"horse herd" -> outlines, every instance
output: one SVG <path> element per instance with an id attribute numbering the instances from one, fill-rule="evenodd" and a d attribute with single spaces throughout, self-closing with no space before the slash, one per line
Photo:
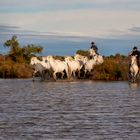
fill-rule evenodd
<path id="1" fill-rule="evenodd" d="M 30 61 L 30 63 L 33 67 L 34 68 L 33 77 L 33 82 L 36 74 L 37 73 L 39 73 L 41 78 L 41 80 L 45 80 L 47 73 L 47 79 L 54 78 L 52 79 L 57 80 L 58 73 L 59 74 L 61 74 L 61 79 L 67 78 L 69 80 L 72 78 L 80 78 L 81 74 L 81 70 L 84 73 L 83 76 L 86 77 L 86 75 L 92 71 L 95 65 L 99 65 L 103 63 L 104 61 L 103 57 L 101 55 L 94 53 L 96 52 L 92 49 L 89 50 L 91 58 L 89 60 L 87 56 L 84 56 L 79 54 L 75 54 L 74 57 L 69 56 L 65 56 L 63 60 L 56 59 L 52 56 L 51 55 L 47 56 L 42 56 L 40 60 L 38 57 L 32 57 Z M 129 78 L 130 82 L 134 82 L 138 79 L 139 75 L 139 69 L 136 56 L 131 56 L 129 68 Z M 64 77 L 64 74 L 65 75 L 67 76 Z"/>
<path id="2" fill-rule="evenodd" d="M 48 79 L 53 78 L 55 80 L 57 80 L 57 76 L 60 72 L 61 76 L 61 79 L 64 79 L 64 75 L 66 75 L 66 77 L 69 81 L 72 78 L 76 78 L 76 77 L 80 78 L 81 69 L 84 73 L 84 77 L 87 73 L 90 73 L 94 67 L 95 65 L 99 65 L 103 63 L 104 61 L 102 56 L 95 53 L 92 54 L 92 59 L 88 59 L 88 57 L 79 54 L 75 54 L 74 57 L 68 56 L 65 57 L 63 61 L 61 60 L 56 59 L 52 56 L 51 55 L 47 56 L 42 56 L 41 59 L 38 59 L 38 57 L 32 57 L 30 61 L 30 63 L 33 67 L 34 68 L 33 77 L 33 81 L 36 74 L 37 73 L 39 73 L 41 77 L 41 80 L 45 80 L 46 77 L 45 76 L 47 72 L 47 77 Z"/>

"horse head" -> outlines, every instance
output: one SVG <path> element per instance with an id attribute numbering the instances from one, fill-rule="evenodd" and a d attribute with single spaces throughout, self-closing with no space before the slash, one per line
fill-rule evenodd
<path id="1" fill-rule="evenodd" d="M 94 57 L 95 56 L 97 55 L 94 49 L 90 49 L 89 52 L 90 52 L 90 56 Z"/>
<path id="2" fill-rule="evenodd" d="M 94 55 L 93 59 L 94 59 L 97 65 L 99 65 L 103 63 L 104 62 L 103 57 L 103 56 L 97 54 L 95 55 Z"/>
<path id="3" fill-rule="evenodd" d="M 33 65 L 37 63 L 37 57 L 32 57 L 30 60 L 30 64 Z"/>
<path id="4" fill-rule="evenodd" d="M 50 55 L 46 57 L 46 60 L 49 61 L 53 61 L 54 60 L 53 56 Z"/>
<path id="5" fill-rule="evenodd" d="M 68 61 L 73 61 L 74 59 L 70 56 L 66 56 L 65 59 L 66 63 Z"/>

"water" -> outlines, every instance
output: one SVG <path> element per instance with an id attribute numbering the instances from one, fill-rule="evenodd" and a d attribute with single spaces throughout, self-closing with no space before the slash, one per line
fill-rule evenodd
<path id="1" fill-rule="evenodd" d="M 140 138 L 140 85 L 134 84 L 129 85 L 127 82 L 96 82 L 88 81 L 66 82 L 41 82 L 37 81 L 33 83 L 30 79 L 11 80 L 2 80 L 1 78 L 0 83 L 0 140 L 139 140 Z"/>

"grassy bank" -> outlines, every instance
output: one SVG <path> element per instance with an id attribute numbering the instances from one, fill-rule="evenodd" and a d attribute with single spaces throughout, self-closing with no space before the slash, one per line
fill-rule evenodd
<path id="1" fill-rule="evenodd" d="M 32 76 L 33 69 L 32 68 L 29 64 L 25 63 L 21 63 L 15 62 L 11 60 L 4 57 L 5 56 L 0 56 L 0 78 L 28 78 Z"/>

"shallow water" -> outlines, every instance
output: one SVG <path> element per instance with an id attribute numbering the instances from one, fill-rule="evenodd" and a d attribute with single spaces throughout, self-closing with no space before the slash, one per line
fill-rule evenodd
<path id="1" fill-rule="evenodd" d="M 41 82 L 37 81 L 33 83 L 30 79 L 22 79 L 18 80 L 16 79 L 2 80 L 1 78 L 0 83 L 0 140 L 139 140 L 140 138 L 140 85 L 134 84 L 130 84 L 126 82 L 96 82 L 88 81 L 66 82 Z"/>

